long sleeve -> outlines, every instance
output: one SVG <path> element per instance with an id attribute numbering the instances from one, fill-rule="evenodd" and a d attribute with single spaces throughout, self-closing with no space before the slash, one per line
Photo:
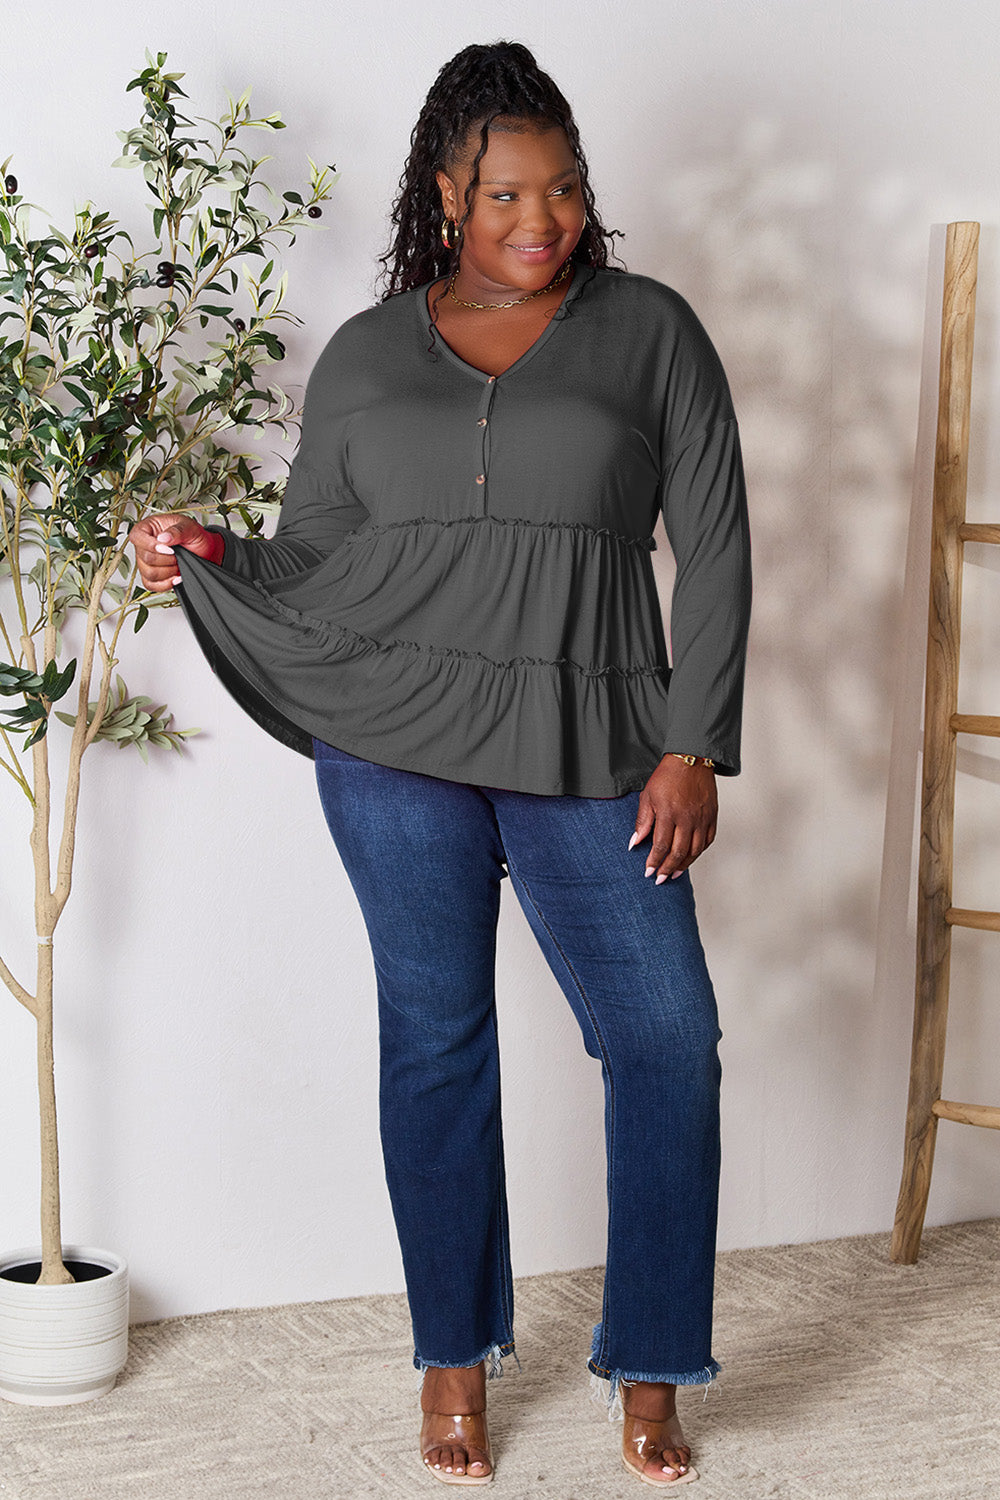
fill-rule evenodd
<path id="1" fill-rule="evenodd" d="M 667 705 L 668 727 L 662 751 L 711 756 L 720 774 L 739 775 L 744 674 L 752 594 L 750 530 L 737 420 L 729 416 L 689 440 L 670 460 L 661 487 L 661 513 L 677 566 L 672 596 L 670 629 L 672 668 Z"/>
<path id="2" fill-rule="evenodd" d="M 273 538 L 252 540 L 241 537 L 227 527 L 211 524 L 204 529 L 224 537 L 225 550 L 219 566 L 245 579 L 265 582 L 313 568 L 332 554 L 348 532 L 362 525 L 369 513 L 352 490 L 346 470 L 347 434 L 350 417 L 350 375 L 340 354 L 340 341 L 335 333 L 320 356 L 307 382 L 299 446 L 290 469 Z"/>

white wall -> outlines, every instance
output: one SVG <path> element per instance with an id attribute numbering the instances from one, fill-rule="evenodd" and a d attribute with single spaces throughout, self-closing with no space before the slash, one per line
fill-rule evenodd
<path id="1" fill-rule="evenodd" d="M 692 873 L 722 1015 L 725 1107 L 720 1247 L 796 1241 L 890 1228 L 898 1189 L 912 1013 L 916 796 L 919 782 L 931 453 L 942 223 L 966 217 L 983 222 L 970 517 L 996 519 L 1000 182 L 994 102 L 998 22 L 991 2 L 844 0 L 828 5 L 637 0 L 624 24 L 620 6 L 439 0 L 432 12 L 391 0 L 372 15 L 300 0 L 253 11 L 233 3 L 53 5 L 40 42 L 34 5 L 8 0 L 0 82 L 0 142 L 43 231 L 90 197 L 149 241 L 142 179 L 109 167 L 138 104 L 124 89 L 150 47 L 185 75 L 189 114 L 211 116 L 249 85 L 258 112 L 281 111 L 290 128 L 258 140 L 277 188 L 305 181 L 306 153 L 343 171 L 319 230 L 284 252 L 301 329 L 288 328 L 285 379 L 299 388 L 333 328 L 369 301 L 410 130 L 438 66 L 464 44 L 508 35 L 528 42 L 574 103 L 607 222 L 624 230 L 627 265 L 677 286 L 701 313 L 730 373 L 747 458 L 756 577 L 741 777 L 720 782 L 720 837 Z M 311 763 L 268 738 L 219 687 L 176 609 L 125 644 L 122 669 L 129 686 L 170 704 L 179 726 L 204 726 L 183 756 L 99 748 L 87 756 L 75 892 L 57 936 L 57 1058 L 66 1242 L 113 1246 L 132 1263 L 135 1319 L 403 1288 L 377 1139 L 375 985 L 364 925 L 320 812 Z M 498 968 L 514 1266 L 517 1275 L 601 1263 L 605 1228 L 601 1078 L 505 882 Z M 0 1062 L 0 1246 L 37 1240 L 32 1021 L 8 996 Z M 997 1099 L 996 936 L 956 931 L 946 1096 Z M 997 907 L 1000 762 L 993 745 L 960 741 L 957 905 Z M 945 1123 L 940 1131 L 928 1223 L 1000 1214 L 995 1136 Z M 0 787 L 0 952 L 29 985 L 34 971 L 25 803 L 7 776 Z M 997 712 L 998 560 L 969 548 L 963 710 Z M 662 528 L 655 560 L 666 612 L 672 575 Z"/>

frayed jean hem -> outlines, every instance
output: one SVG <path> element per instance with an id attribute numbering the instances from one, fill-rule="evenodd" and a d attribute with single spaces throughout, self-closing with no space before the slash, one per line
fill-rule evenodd
<path id="1" fill-rule="evenodd" d="M 625 1413 L 621 1397 L 621 1387 L 639 1381 L 653 1383 L 671 1383 L 677 1385 L 695 1385 L 705 1382 L 705 1400 L 709 1385 L 718 1375 L 722 1367 L 714 1359 L 709 1365 L 692 1374 L 652 1373 L 648 1372 L 636 1373 L 614 1371 L 604 1376 L 592 1371 L 590 1379 L 590 1391 L 592 1399 L 600 1406 L 606 1407 L 609 1422 L 623 1421 Z"/>
<path id="2" fill-rule="evenodd" d="M 668 1383 L 678 1385 L 698 1385 L 704 1383 L 706 1400 L 709 1385 L 717 1378 L 723 1366 L 713 1358 L 699 1370 L 683 1372 L 608 1370 L 596 1364 L 597 1345 L 601 1324 L 594 1327 L 594 1347 L 587 1367 L 591 1371 L 590 1388 L 591 1397 L 597 1404 L 606 1407 L 609 1421 L 623 1421 L 625 1413 L 621 1397 L 621 1387 L 635 1382 L 654 1383 Z M 607 1382 L 607 1390 L 602 1383 Z"/>
<path id="3" fill-rule="evenodd" d="M 427 1368 L 471 1368 L 482 1362 L 486 1364 L 486 1380 L 502 1378 L 503 1372 L 503 1359 L 509 1355 L 513 1357 L 519 1371 L 522 1367 L 513 1342 L 508 1342 L 504 1344 L 492 1343 L 471 1360 L 459 1363 L 450 1363 L 431 1361 L 423 1361 L 415 1351 L 413 1360 L 414 1366 L 420 1375 L 420 1385 L 422 1385 Z"/>

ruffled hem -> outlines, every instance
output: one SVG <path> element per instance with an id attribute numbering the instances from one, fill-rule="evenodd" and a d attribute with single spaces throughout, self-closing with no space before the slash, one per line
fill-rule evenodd
<path id="1" fill-rule="evenodd" d="M 448 779 L 547 795 L 618 796 L 643 787 L 662 755 L 660 730 L 665 722 L 669 665 L 599 666 L 567 657 L 494 659 L 481 652 L 425 645 L 399 636 L 384 641 L 292 608 L 262 583 L 248 581 L 180 548 L 178 598 L 210 665 L 242 708 L 272 736 L 311 759 L 313 737 L 377 763 Z"/>

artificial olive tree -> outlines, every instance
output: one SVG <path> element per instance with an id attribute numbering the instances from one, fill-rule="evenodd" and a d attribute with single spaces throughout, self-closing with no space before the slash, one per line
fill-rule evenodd
<path id="1" fill-rule="evenodd" d="M 285 128 L 278 113 L 250 119 L 248 89 L 220 120 L 204 120 L 218 140 L 183 133 L 194 124 L 175 109 L 183 74 L 163 72 L 167 54 L 146 54 L 147 66 L 126 88 L 140 90 L 144 108 L 138 126 L 118 134 L 124 148 L 115 165 L 141 168 L 151 199 L 153 247 L 137 253 L 130 235 L 89 201 L 76 211 L 73 234 L 29 235 L 29 212 L 7 158 L 0 170 L 0 764 L 22 790 L 30 808 L 37 949 L 34 993 L 0 957 L 0 978 L 36 1021 L 41 1134 L 41 1284 L 73 1281 L 62 1258 L 52 1034 L 53 940 L 71 891 L 82 758 L 98 741 L 134 747 L 146 762 L 148 745 L 177 749 L 198 729 L 174 729 L 166 706 L 129 691 L 117 668 L 124 643 L 159 609 L 177 607 L 176 595 L 146 592 L 125 547 L 130 528 L 150 512 L 197 512 L 253 539 L 279 507 L 284 481 L 260 481 L 247 455 L 219 442 L 222 433 L 287 426 L 301 415 L 281 389 L 261 376 L 286 350 L 271 326 L 278 320 L 302 323 L 282 307 L 287 283 L 267 245 L 277 231 L 292 232 L 318 218 L 337 174 L 310 161 L 310 197 L 288 190 L 279 199 L 256 175 L 268 157 L 254 159 L 236 144 L 245 130 Z M 55 797 L 48 751 L 54 716 L 69 728 L 66 786 Z M 54 802 L 62 808 L 55 871 L 49 858 Z M 250 201 L 256 188 L 268 194 L 270 212 Z M 71 660 L 63 632 L 78 639 Z"/>

